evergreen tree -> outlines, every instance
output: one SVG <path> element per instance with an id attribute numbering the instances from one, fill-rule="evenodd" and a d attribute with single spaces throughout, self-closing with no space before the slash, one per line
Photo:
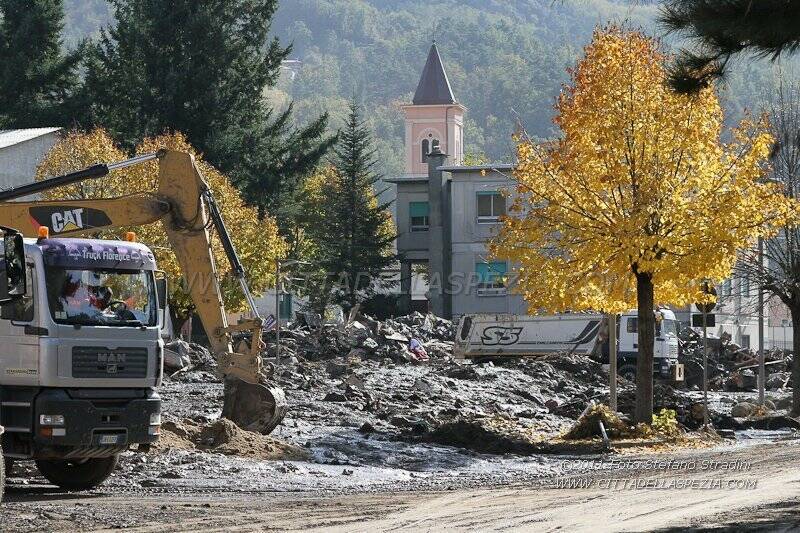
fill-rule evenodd
<path id="1" fill-rule="evenodd" d="M 310 181 L 318 184 L 318 190 L 310 193 L 306 211 L 308 232 L 316 248 L 315 266 L 325 273 L 326 281 L 317 285 L 331 291 L 331 300 L 351 308 L 374 293 L 375 287 L 385 284 L 380 275 L 397 260 L 392 248 L 396 234 L 389 209 L 391 202 L 379 203 L 375 189 L 381 178 L 374 170 L 376 162 L 372 136 L 361 115 L 359 106 L 353 101 L 344 127 L 339 133 L 339 140 L 334 149 L 331 166 Z"/>
<path id="2" fill-rule="evenodd" d="M 61 36 L 64 14 L 61 0 L 0 0 L 0 128 L 19 128 L 63 125 L 71 123 L 69 109 L 76 84 L 76 68 L 81 54 L 78 50 L 63 55 L 61 48 Z"/>
<path id="3" fill-rule="evenodd" d="M 93 103 L 93 123 L 107 128 L 124 146 L 131 147 L 142 138 L 168 131 L 180 131 L 202 152 L 208 161 L 231 176 L 250 203 L 258 207 L 261 214 L 273 207 L 278 191 L 294 188 L 298 180 L 312 171 L 334 141 L 324 135 L 328 116 L 323 115 L 301 130 L 294 128 L 291 122 L 292 106 L 282 111 L 271 108 L 264 100 L 264 90 L 277 82 L 283 60 L 291 50 L 268 36 L 277 0 L 112 0 L 117 25 L 102 34 L 87 63 L 86 98 Z"/>
<path id="4" fill-rule="evenodd" d="M 800 0 L 728 0 L 724 1 L 702 0 L 667 0 L 662 10 L 661 23 L 667 30 L 680 33 L 701 45 L 698 52 L 685 50 L 679 55 L 673 66 L 670 81 L 674 88 L 682 92 L 695 92 L 715 79 L 724 75 L 727 64 L 732 57 L 743 52 L 750 52 L 759 56 L 776 58 L 783 53 L 793 53 L 800 47 Z"/>

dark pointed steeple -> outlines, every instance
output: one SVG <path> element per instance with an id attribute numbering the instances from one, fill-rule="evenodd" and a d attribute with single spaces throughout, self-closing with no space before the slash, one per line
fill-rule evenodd
<path id="1" fill-rule="evenodd" d="M 430 49 L 428 56 L 420 81 L 413 99 L 413 105 L 440 105 L 455 104 L 456 100 L 454 96 L 437 47 L 434 41 Z"/>

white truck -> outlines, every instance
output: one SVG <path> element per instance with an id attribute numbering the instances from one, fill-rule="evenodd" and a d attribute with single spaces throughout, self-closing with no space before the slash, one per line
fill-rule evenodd
<path id="1" fill-rule="evenodd" d="M 141 243 L 86 239 L 25 239 L 23 262 L 24 296 L 0 305 L 0 420 L 6 429 L 1 442 L 7 467 L 16 459 L 35 459 L 40 472 L 56 485 L 71 489 L 85 489 L 98 485 L 113 471 L 119 454 L 133 444 L 144 445 L 157 441 L 160 427 L 160 399 L 154 388 L 161 383 L 163 350 L 159 329 L 166 295 L 157 293 L 154 254 Z M 97 304 L 105 298 L 109 302 L 102 312 Z"/>
<path id="2" fill-rule="evenodd" d="M 498 314 L 478 314 L 462 316 L 458 325 L 454 350 L 455 357 L 461 359 L 479 359 L 491 357 L 516 357 L 539 356 L 558 353 L 575 353 L 593 356 L 606 365 L 610 361 L 604 314 L 565 313 L 545 316 Z M 659 308 L 656 312 L 656 325 L 654 355 L 654 372 L 666 378 L 670 377 L 678 381 L 682 380 L 682 366 L 678 362 L 677 321 L 673 311 Z M 636 310 L 618 316 L 617 332 L 618 346 L 618 372 L 629 380 L 635 378 L 638 349 L 638 320 Z"/>

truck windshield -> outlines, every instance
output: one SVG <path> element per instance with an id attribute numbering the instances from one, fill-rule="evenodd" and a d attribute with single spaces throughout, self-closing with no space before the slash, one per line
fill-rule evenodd
<path id="1" fill-rule="evenodd" d="M 661 331 L 657 334 L 672 335 L 677 335 L 677 320 L 665 319 L 661 321 L 660 328 Z"/>
<path id="2" fill-rule="evenodd" d="M 70 269 L 53 266 L 46 266 L 46 282 L 49 306 L 54 320 L 59 323 L 70 324 L 110 326 L 152 326 L 156 324 L 157 317 L 153 278 L 151 271 L 107 269 Z"/>

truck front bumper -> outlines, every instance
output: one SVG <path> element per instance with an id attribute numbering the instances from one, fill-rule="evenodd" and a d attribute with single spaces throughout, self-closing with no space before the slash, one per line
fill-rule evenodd
<path id="1" fill-rule="evenodd" d="M 153 389 L 45 389 L 38 394 L 35 401 L 34 440 L 35 456 L 89 456 L 122 451 L 132 444 L 147 444 L 157 441 L 160 430 L 161 399 Z"/>

